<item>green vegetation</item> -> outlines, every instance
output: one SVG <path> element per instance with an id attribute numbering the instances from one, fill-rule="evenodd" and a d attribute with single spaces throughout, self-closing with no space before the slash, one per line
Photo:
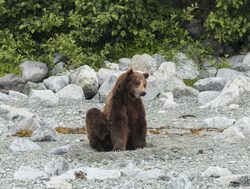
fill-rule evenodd
<path id="1" fill-rule="evenodd" d="M 228 1 L 222 0 L 171 0 L 167 1 L 159 0 L 115 0 L 111 1 L 107 0 L 62 0 L 58 1 L 26 0 L 0 0 L 0 75 L 11 72 L 19 73 L 17 66 L 21 62 L 27 59 L 31 59 L 41 61 L 50 65 L 53 61 L 53 53 L 58 52 L 69 58 L 68 65 L 75 67 L 85 64 L 89 65 L 97 69 L 102 66 L 104 60 L 115 61 L 122 57 L 130 57 L 138 53 L 160 53 L 171 59 L 178 51 L 184 51 L 198 62 L 202 62 L 203 58 L 215 49 L 203 47 L 203 41 L 208 38 L 215 40 L 220 44 L 239 48 L 249 48 L 250 37 L 250 0 L 232 0 Z M 201 19 L 203 30 L 198 37 L 191 37 L 185 28 L 193 19 Z"/>
<path id="2" fill-rule="evenodd" d="M 199 80 L 200 79 L 196 78 L 194 79 L 185 79 L 183 80 L 186 86 L 188 86 L 193 87 L 195 82 Z"/>

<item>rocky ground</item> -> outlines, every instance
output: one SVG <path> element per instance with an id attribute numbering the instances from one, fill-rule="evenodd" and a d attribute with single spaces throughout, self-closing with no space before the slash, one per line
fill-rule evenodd
<path id="1" fill-rule="evenodd" d="M 132 151 L 99 153 L 90 148 L 85 134 L 69 134 L 65 135 L 59 134 L 58 141 L 36 142 L 42 149 L 30 152 L 14 152 L 10 150 L 10 145 L 18 137 L 1 135 L 0 142 L 0 188 L 8 189 L 49 188 L 125 188 L 166 188 L 170 189 L 213 188 L 250 188 L 250 153 L 248 132 L 234 130 L 225 134 L 226 128 L 233 128 L 237 121 L 250 115 L 250 95 L 243 95 L 239 104 L 239 108 L 223 108 L 213 112 L 208 109 L 200 109 L 196 97 L 184 97 L 174 100 L 179 106 L 173 109 L 163 110 L 163 102 L 158 98 L 153 101 L 145 101 L 149 131 L 147 136 L 148 148 Z M 30 107 L 26 101 L 8 101 L 0 104 L 7 104 L 11 106 L 24 108 L 54 123 L 58 126 L 75 128 L 84 126 L 84 119 L 86 111 L 91 107 L 103 108 L 103 104 L 95 101 L 83 101 L 79 103 L 62 104 L 58 106 L 49 108 L 43 107 Z M 63 166 L 58 163 L 52 169 L 58 169 L 54 176 L 48 175 L 49 171 L 44 168 L 50 161 L 64 162 Z M 56 155 L 50 152 L 51 150 L 65 145 L 69 145 L 65 151 Z M 210 122 L 204 119 L 216 117 L 220 117 Z M 21 166 L 30 166 L 27 171 Z"/>

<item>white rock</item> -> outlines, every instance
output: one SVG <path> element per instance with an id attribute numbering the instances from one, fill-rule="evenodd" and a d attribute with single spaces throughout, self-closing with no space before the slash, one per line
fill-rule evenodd
<path id="1" fill-rule="evenodd" d="M 164 170 L 156 168 L 154 169 L 153 169 L 142 171 L 137 174 L 135 178 L 141 180 L 155 179 L 159 179 L 161 177 L 165 176 L 165 174 Z"/>
<path id="2" fill-rule="evenodd" d="M 59 103 L 59 98 L 50 90 L 32 90 L 30 94 L 29 105 L 32 106 L 38 106 L 53 107 L 58 105 Z"/>
<path id="3" fill-rule="evenodd" d="M 187 56 L 183 53 L 178 53 L 175 58 L 177 62 L 177 74 L 183 79 L 196 79 L 198 77 L 199 73 L 199 69 L 197 64 L 191 59 L 187 58 Z"/>
<path id="4" fill-rule="evenodd" d="M 243 61 L 243 63 L 248 64 L 250 64 L 250 52 L 248 52 L 244 58 Z"/>
<path id="5" fill-rule="evenodd" d="M 121 170 L 122 173 L 130 177 L 132 177 L 136 175 L 138 173 L 142 171 L 141 169 L 137 168 L 135 164 L 131 163 L 129 163 L 125 168 Z"/>
<path id="6" fill-rule="evenodd" d="M 46 125 L 42 126 L 41 126 L 36 129 L 33 133 L 31 137 L 31 140 L 35 142 L 48 141 L 54 141 L 58 140 L 58 136 L 56 130 L 50 126 Z"/>
<path id="7" fill-rule="evenodd" d="M 119 70 L 124 71 L 126 71 L 131 63 L 131 59 L 129 58 L 122 58 L 118 60 Z"/>
<path id="8" fill-rule="evenodd" d="M 71 145 L 66 145 L 56 148 L 54 148 L 49 151 L 50 154 L 59 155 L 65 154 L 65 153 L 69 152 L 72 147 Z"/>
<path id="9" fill-rule="evenodd" d="M 242 131 L 245 136 L 249 137 L 250 135 L 250 118 L 248 117 L 242 117 L 241 119 L 237 120 L 234 126 L 238 128 Z"/>
<path id="10" fill-rule="evenodd" d="M 250 175 L 244 174 L 240 174 L 236 175 L 231 175 L 219 178 L 217 180 L 220 184 L 222 187 L 223 188 L 230 188 L 228 187 L 232 188 L 236 187 L 239 188 L 243 187 L 244 188 L 249 188 L 249 185 Z M 234 187 L 233 183 L 237 184 Z"/>
<path id="11" fill-rule="evenodd" d="M 240 106 L 237 104 L 230 104 L 228 107 L 229 110 L 235 110 L 239 109 Z"/>
<path id="12" fill-rule="evenodd" d="M 241 75 L 244 75 L 242 74 L 244 73 L 240 72 L 226 68 L 221 68 L 223 69 L 219 69 L 216 76 L 217 77 L 221 78 L 227 82 L 228 81 L 234 80 L 236 78 Z"/>
<path id="13" fill-rule="evenodd" d="M 228 59 L 229 62 L 231 66 L 233 66 L 239 63 L 243 63 L 243 62 L 245 55 L 235 55 L 237 56 L 233 56 Z"/>
<path id="14" fill-rule="evenodd" d="M 119 70 L 119 65 L 116 63 L 112 63 L 108 61 L 105 61 L 105 65 L 108 69 L 115 70 Z"/>
<path id="15" fill-rule="evenodd" d="M 1 93 L 0 91 L 0 101 L 9 101 L 10 99 L 8 95 L 4 93 Z"/>
<path id="16" fill-rule="evenodd" d="M 29 181 L 37 179 L 40 177 L 42 177 L 46 174 L 44 172 L 37 169 L 35 169 L 29 166 L 21 166 L 14 174 L 14 179 L 19 180 L 25 181 Z"/>
<path id="17" fill-rule="evenodd" d="M 169 189 L 191 189 L 193 188 L 192 185 L 191 181 L 184 175 L 180 175 L 182 176 L 178 176 L 173 178 L 167 183 L 166 188 Z"/>
<path id="18" fill-rule="evenodd" d="M 66 161 L 62 160 L 52 160 L 52 161 L 46 164 L 44 168 L 45 172 L 50 176 L 60 175 L 64 173 L 69 170 L 69 165 Z"/>
<path id="19" fill-rule="evenodd" d="M 146 94 L 143 98 L 145 100 L 154 100 L 160 93 L 160 89 L 158 87 L 157 79 L 153 76 L 150 75 L 147 79 Z"/>
<path id="20" fill-rule="evenodd" d="M 162 97 L 162 99 L 164 102 L 163 108 L 166 109 L 174 109 L 178 107 L 178 106 L 174 101 L 173 93 L 169 92 L 162 94 L 163 99 Z"/>
<path id="21" fill-rule="evenodd" d="M 62 89 L 56 93 L 56 96 L 61 100 L 80 100 L 85 99 L 85 98 L 82 88 L 76 85 L 71 84 L 67 86 Z"/>
<path id="22" fill-rule="evenodd" d="M 46 86 L 42 83 L 34 83 L 29 81 L 29 82 L 26 83 L 22 92 L 27 95 L 29 96 L 31 91 L 34 90 L 47 90 Z"/>
<path id="23" fill-rule="evenodd" d="M 49 189 L 72 189 L 72 185 L 69 183 L 63 180 L 57 179 L 56 179 L 52 177 L 51 180 L 46 183 L 46 188 Z"/>
<path id="24" fill-rule="evenodd" d="M 215 140 L 220 142 L 221 141 L 233 142 L 233 143 L 246 138 L 245 137 L 244 135 L 238 127 L 232 126 L 227 129 L 226 129 L 221 133 L 215 136 L 214 139 Z"/>
<path id="25" fill-rule="evenodd" d="M 14 100 L 19 101 L 27 101 L 28 100 L 28 96 L 22 93 L 15 91 L 9 91 L 9 97 Z"/>
<path id="26" fill-rule="evenodd" d="M 214 77 L 210 77 L 212 78 L 207 78 L 199 80 L 198 81 L 194 83 L 194 86 L 197 90 L 202 91 L 221 91 L 224 87 L 226 83 L 222 78 Z"/>
<path id="27" fill-rule="evenodd" d="M 239 100 L 241 95 L 244 93 L 249 93 L 250 91 L 250 78 L 242 75 L 239 76 L 230 82 L 228 82 L 224 88 L 219 96 L 215 99 L 214 100 L 207 103 L 200 107 L 201 108 L 209 108 L 217 110 L 220 107 L 224 107 L 229 105 L 232 104 L 238 103 Z"/>
<path id="28" fill-rule="evenodd" d="M 155 59 L 151 56 L 147 54 L 138 55 L 138 54 L 134 56 L 133 56 L 131 60 L 131 63 L 129 67 L 130 68 L 134 70 L 140 71 L 151 74 L 156 70 L 156 63 Z"/>
<path id="29" fill-rule="evenodd" d="M 73 84 L 80 86 L 83 90 L 85 97 L 88 99 L 94 96 L 98 91 L 98 79 L 96 73 L 93 69 L 86 65 L 83 66 L 75 70 L 71 73 L 69 77 L 70 79 L 70 83 Z"/>
<path id="30" fill-rule="evenodd" d="M 26 138 L 18 138 L 16 139 L 12 142 L 10 146 L 10 150 L 13 152 L 24 152 L 28 151 L 28 152 L 32 151 L 36 151 L 41 150 L 41 147 L 37 144 L 33 142 Z"/>
<path id="31" fill-rule="evenodd" d="M 206 124 L 206 128 L 217 128 L 221 129 L 222 128 L 228 128 L 234 124 L 236 120 L 235 119 L 231 119 L 227 117 L 221 116 L 214 116 L 216 117 L 212 117 L 204 119 L 204 123 Z"/>
<path id="32" fill-rule="evenodd" d="M 228 169 L 217 166 L 209 166 L 211 167 L 207 167 L 209 168 L 205 170 L 202 174 L 203 177 L 212 177 L 217 178 L 225 176 L 228 176 L 232 174 L 233 173 L 229 170 Z"/>
<path id="33" fill-rule="evenodd" d="M 20 63 L 20 67 L 22 71 L 22 76 L 25 80 L 26 81 L 39 82 L 43 80 L 47 75 L 48 73 L 48 69 L 47 65 L 41 62 L 33 61 L 26 61 L 21 64 Z"/>
<path id="34" fill-rule="evenodd" d="M 64 75 L 65 76 L 52 76 L 44 80 L 43 81 L 43 82 L 47 88 L 51 90 L 56 93 L 57 92 L 66 86 L 69 85 L 69 77 Z"/>
<path id="35" fill-rule="evenodd" d="M 213 100 L 220 95 L 220 92 L 214 91 L 202 91 L 204 92 L 200 92 L 198 95 L 198 103 L 202 104 L 202 105 L 207 103 Z"/>
<path id="36" fill-rule="evenodd" d="M 112 70 L 104 68 L 100 68 L 97 73 L 98 82 L 100 86 L 102 85 L 107 78 L 109 78 L 116 73 L 114 70 Z"/>

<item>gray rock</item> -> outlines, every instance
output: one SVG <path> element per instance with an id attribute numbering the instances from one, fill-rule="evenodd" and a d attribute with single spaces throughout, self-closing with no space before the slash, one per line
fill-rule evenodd
<path id="1" fill-rule="evenodd" d="M 45 90 L 47 89 L 45 85 L 42 83 L 34 83 L 29 81 L 29 82 L 26 83 L 22 92 L 27 95 L 29 96 L 31 91 L 34 90 Z"/>
<path id="2" fill-rule="evenodd" d="M 49 151 L 50 154 L 57 155 L 61 155 L 66 153 L 69 152 L 72 147 L 71 145 L 66 145 L 56 148 L 54 148 Z"/>
<path id="3" fill-rule="evenodd" d="M 51 90 L 56 93 L 57 92 L 66 86 L 69 85 L 69 77 L 67 76 L 52 76 L 44 80 L 43 81 L 43 82 L 47 88 Z"/>
<path id="4" fill-rule="evenodd" d="M 165 176 L 165 171 L 161 169 L 155 168 L 153 169 L 147 170 L 139 172 L 135 177 L 135 178 L 144 181 L 142 180 L 155 179 L 160 179 L 160 178 Z"/>
<path id="5" fill-rule="evenodd" d="M 9 101 L 10 99 L 8 95 L 4 93 L 1 93 L 0 91 L 0 101 Z"/>
<path id="6" fill-rule="evenodd" d="M 243 61 L 244 64 L 250 64 L 250 52 L 248 52 L 244 58 Z"/>
<path id="7" fill-rule="evenodd" d="M 175 98 L 178 98 L 184 96 L 193 96 L 197 97 L 199 93 L 199 91 L 191 87 L 187 86 L 181 87 L 183 86 L 176 86 L 176 88 L 174 88 L 173 93 Z"/>
<path id="8" fill-rule="evenodd" d="M 56 93 L 56 96 L 61 100 L 69 100 L 67 101 L 76 100 L 81 100 L 85 99 L 85 98 L 82 88 L 76 85 L 71 84 L 67 86 L 62 89 Z"/>
<path id="9" fill-rule="evenodd" d="M 201 43 L 205 46 L 204 47 L 208 48 L 213 49 L 213 55 L 215 56 L 219 56 L 223 54 L 224 52 L 224 50 L 221 44 L 216 40 L 212 38 L 208 38 L 206 39 Z"/>
<path id="10" fill-rule="evenodd" d="M 228 59 L 229 62 L 231 66 L 233 66 L 239 63 L 243 63 L 243 62 L 245 55 L 235 55 L 237 56 L 233 56 Z"/>
<path id="11" fill-rule="evenodd" d="M 34 107 L 38 106 L 53 107 L 58 105 L 59 103 L 59 98 L 50 90 L 32 90 L 30 94 L 29 103 L 29 105 Z"/>
<path id="12" fill-rule="evenodd" d="M 160 54 L 157 53 L 152 56 L 154 59 L 155 59 L 157 68 L 159 68 L 160 65 L 164 62 L 166 62 L 166 60 L 164 56 Z"/>
<path id="13" fill-rule="evenodd" d="M 31 140 L 35 142 L 48 141 L 54 141 L 58 140 L 58 136 L 56 130 L 50 126 L 48 125 L 44 125 L 39 127 L 33 132 L 33 133 L 31 137 Z"/>
<path id="14" fill-rule="evenodd" d="M 59 179 L 51 178 L 50 181 L 49 180 L 46 184 L 46 188 L 49 189 L 72 189 L 72 185 L 69 183 L 63 180 Z"/>
<path id="15" fill-rule="evenodd" d="M 184 175 L 179 175 L 181 176 L 174 177 L 168 182 L 166 188 L 171 189 L 191 189 L 193 188 L 192 185 L 191 181 Z"/>
<path id="16" fill-rule="evenodd" d="M 202 20 L 198 19 L 194 19 L 189 23 L 187 25 L 187 30 L 192 37 L 196 38 L 200 36 L 202 31 L 203 31 L 203 25 Z"/>
<path id="17" fill-rule="evenodd" d="M 232 175 L 232 172 L 229 170 L 228 169 L 217 166 L 211 166 L 207 168 L 202 174 L 202 176 L 206 177 L 210 177 L 217 178 L 227 176 Z"/>
<path id="18" fill-rule="evenodd" d="M 28 96 L 22 93 L 15 91 L 9 91 L 9 96 L 12 100 L 19 101 L 25 101 L 23 102 L 28 101 Z"/>
<path id="19" fill-rule="evenodd" d="M 10 89 L 11 90 L 21 92 L 23 89 L 25 84 L 25 80 L 21 77 L 17 76 L 13 74 L 8 74 L 3 77 L 0 77 L 0 92 L 3 93 L 8 93 Z"/>
<path id="20" fill-rule="evenodd" d="M 157 79 L 153 76 L 150 75 L 147 79 L 147 83 L 146 92 L 147 94 L 142 98 L 145 100 L 154 100 L 160 93 L 160 91 L 158 87 Z"/>
<path id="21" fill-rule="evenodd" d="M 37 144 L 33 142 L 26 138 L 18 138 L 16 139 L 11 143 L 10 147 L 9 147 L 12 152 L 24 152 L 37 151 L 41 150 L 41 147 Z"/>
<path id="22" fill-rule="evenodd" d="M 203 105 L 213 100 L 219 96 L 220 94 L 220 92 L 214 91 L 202 91 L 204 92 L 200 92 L 198 95 L 198 103 L 202 104 Z"/>
<path id="23" fill-rule="evenodd" d="M 48 69 L 47 65 L 41 62 L 35 61 L 26 61 L 22 63 L 21 62 L 20 67 L 22 71 L 22 77 L 23 77 L 25 81 L 29 81 L 36 82 L 36 83 L 42 81 L 48 74 Z"/>
<path id="24" fill-rule="evenodd" d="M 51 75 L 54 76 L 58 75 L 62 75 L 66 73 L 68 73 L 68 72 L 65 67 L 65 63 L 63 62 L 59 62 L 58 64 L 54 65 L 54 66 L 51 71 Z"/>
<path id="25" fill-rule="evenodd" d="M 219 77 L 223 79 L 227 82 L 228 81 L 230 81 L 236 78 L 240 75 L 243 75 L 243 73 L 233 70 L 226 68 L 221 68 L 223 69 L 219 69 L 217 73 L 216 77 Z"/>
<path id="26" fill-rule="evenodd" d="M 250 118 L 246 117 L 242 117 L 241 119 L 237 120 L 234 126 L 240 129 L 240 132 L 241 130 L 243 134 L 248 137 L 250 136 Z"/>
<path id="27" fill-rule="evenodd" d="M 122 58 L 118 60 L 119 70 L 124 71 L 126 71 L 130 65 L 131 63 L 131 59 L 129 58 Z"/>
<path id="28" fill-rule="evenodd" d="M 19 130 L 21 129 L 33 131 L 40 126 L 40 120 L 38 116 L 30 112 L 25 109 L 21 108 L 17 108 L 6 105 L 0 105 L 0 116 L 7 121 L 10 121 L 14 123 L 14 127 L 8 128 L 10 129 L 12 134 L 14 134 Z"/>
<path id="29" fill-rule="evenodd" d="M 45 165 L 44 169 L 46 173 L 50 176 L 60 175 L 64 173 L 69 170 L 70 167 L 68 163 L 64 160 L 52 160 L 52 161 Z"/>
<path id="30" fill-rule="evenodd" d="M 54 64 L 58 64 L 58 63 L 66 61 L 66 57 L 62 54 L 58 52 L 54 53 L 54 62 L 53 60 Z"/>
<path id="31" fill-rule="evenodd" d="M 241 188 L 241 187 L 245 188 L 249 188 L 250 184 L 249 179 L 250 181 L 250 175 L 244 174 L 240 174 L 238 175 L 231 175 L 223 177 L 222 177 L 216 180 L 220 183 L 220 184 L 222 188 Z"/>
<path id="32" fill-rule="evenodd" d="M 233 69 L 241 72 L 245 72 L 250 71 L 250 63 L 237 63 L 239 64 L 235 64 L 235 65 L 231 67 Z"/>
<path id="33" fill-rule="evenodd" d="M 215 136 L 214 135 L 214 140 L 218 142 L 224 141 L 232 143 L 238 142 L 239 141 L 245 139 L 245 137 L 241 130 L 238 127 L 232 126 L 226 129 L 221 133 Z"/>
<path id="34" fill-rule="evenodd" d="M 175 76 L 178 77 L 176 73 L 176 66 L 174 62 L 165 62 L 161 63 L 161 64 L 157 71 L 156 71 L 152 74 L 157 78 L 161 79 L 165 79 L 166 77 L 166 79 L 171 76 Z"/>
<path id="35" fill-rule="evenodd" d="M 164 100 L 163 108 L 166 109 L 174 109 L 178 107 L 178 104 L 175 103 L 174 100 L 173 94 L 170 92 L 169 92 L 162 94 L 163 99 L 162 97 L 163 102 Z"/>
<path id="36" fill-rule="evenodd" d="M 105 67 L 111 70 L 119 70 L 119 65 L 116 63 L 112 63 L 108 61 L 104 61 L 105 65 Z"/>
<path id="37" fill-rule="evenodd" d="M 98 91 L 98 79 L 96 73 L 93 69 L 86 65 L 85 65 L 81 67 L 72 72 L 69 77 L 70 78 L 70 82 L 71 84 L 75 84 L 79 86 L 83 89 L 84 94 L 87 100 L 93 97 Z"/>
<path id="38" fill-rule="evenodd" d="M 130 68 L 134 70 L 135 70 L 151 74 L 156 70 L 156 63 L 155 59 L 151 56 L 147 54 L 138 55 L 138 54 L 134 56 L 133 56 L 131 60 L 131 63 L 129 67 Z"/>
<path id="39" fill-rule="evenodd" d="M 21 166 L 14 174 L 14 179 L 24 181 L 29 181 L 37 179 L 44 176 L 45 174 L 44 172 L 37 169 L 35 169 L 29 166 Z"/>
<path id="40" fill-rule="evenodd" d="M 98 82 L 100 86 L 104 83 L 105 80 L 115 74 L 116 72 L 113 70 L 108 69 L 104 68 L 100 68 L 97 73 Z"/>
<path id="41" fill-rule="evenodd" d="M 191 59 L 187 58 L 187 56 L 183 53 L 178 53 L 175 58 L 177 62 L 177 74 L 183 79 L 195 79 L 200 75 L 198 65 Z"/>
<path id="42" fill-rule="evenodd" d="M 206 128 L 217 128 L 221 129 L 224 128 L 228 128 L 234 124 L 236 120 L 235 119 L 231 119 L 227 117 L 223 116 L 216 116 L 214 117 L 206 118 L 203 120 L 206 125 Z"/>
<path id="43" fill-rule="evenodd" d="M 213 67 L 206 67 L 208 68 L 203 68 L 205 69 L 201 71 L 199 76 L 197 77 L 202 79 L 206 78 L 215 77 L 217 73 L 217 68 Z"/>
<path id="44" fill-rule="evenodd" d="M 198 81 L 194 83 L 194 86 L 197 90 L 202 91 L 221 91 L 224 87 L 226 83 L 222 78 L 214 77 L 210 78 L 207 78 L 199 80 Z"/>

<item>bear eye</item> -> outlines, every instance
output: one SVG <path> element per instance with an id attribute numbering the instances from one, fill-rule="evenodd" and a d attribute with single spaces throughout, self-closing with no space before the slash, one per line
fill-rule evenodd
<path id="1" fill-rule="evenodd" d="M 140 85 L 140 82 L 138 81 L 135 82 L 136 85 Z"/>

